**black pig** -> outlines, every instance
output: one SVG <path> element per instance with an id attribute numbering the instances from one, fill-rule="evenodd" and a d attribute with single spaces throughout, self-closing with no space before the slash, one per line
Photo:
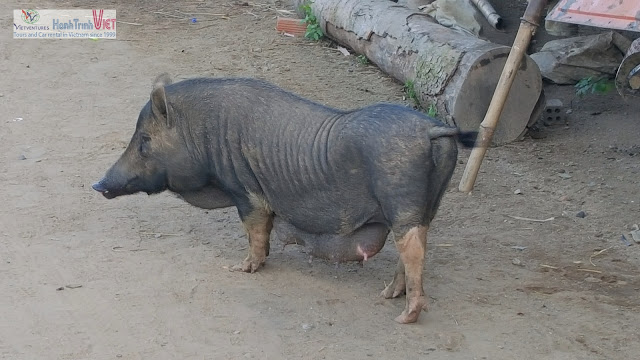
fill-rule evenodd
<path id="1" fill-rule="evenodd" d="M 381 294 L 387 299 L 407 293 L 406 309 L 395 320 L 401 323 L 415 322 L 426 305 L 422 277 L 428 229 L 455 168 L 458 152 L 456 140 L 471 147 L 477 134 L 461 132 L 421 113 L 400 105 L 377 104 L 350 111 L 342 111 L 315 103 L 260 80 L 239 78 L 197 78 L 171 84 L 167 75 L 161 75 L 153 88 L 150 99 L 140 112 L 132 139 L 121 157 L 93 187 L 108 199 L 139 192 L 153 194 L 168 190 L 181 196 L 185 201 L 202 208 L 236 207 L 247 232 L 250 246 L 247 258 L 234 268 L 253 273 L 264 263 L 269 251 L 269 237 L 275 221 L 279 235 L 286 241 L 306 243 L 316 256 L 338 261 L 364 260 L 376 254 L 382 247 L 389 231 L 393 232 L 400 257 L 394 278 Z"/>

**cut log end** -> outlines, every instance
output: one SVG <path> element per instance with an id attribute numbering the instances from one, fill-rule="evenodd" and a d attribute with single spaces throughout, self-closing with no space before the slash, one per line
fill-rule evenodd
<path id="1" fill-rule="evenodd" d="M 457 95 L 450 110 L 452 116 L 457 126 L 464 130 L 477 130 L 487 111 L 508 55 L 510 49 L 506 47 L 493 49 L 473 59 L 467 60 L 473 62 L 466 75 L 458 85 Z M 508 96 L 492 140 L 493 145 L 499 146 L 519 139 L 529 124 L 531 116 L 542 91 L 542 81 L 536 64 L 529 56 L 524 56 Z"/>

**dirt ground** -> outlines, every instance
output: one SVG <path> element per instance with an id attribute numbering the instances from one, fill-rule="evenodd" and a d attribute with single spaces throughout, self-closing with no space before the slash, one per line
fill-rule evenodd
<path id="1" fill-rule="evenodd" d="M 138 112 L 148 98 L 153 78 L 166 70 L 176 79 L 194 76 L 250 76 L 263 78 L 321 103 L 347 109 L 382 101 L 404 103 L 402 86 L 371 65 L 360 65 L 354 56 L 345 57 L 327 42 L 317 44 L 276 34 L 274 9 L 287 9 L 285 5 L 264 0 L 260 5 L 208 0 L 169 5 L 169 1 L 100 2 L 100 7 L 117 9 L 119 20 L 143 25 L 118 24 L 118 41 L 11 40 L 12 9 L 27 6 L 12 3 L 0 5 L 0 130 L 0 357 L 4 359 L 425 359 L 634 359 L 640 352 L 640 247 L 628 236 L 632 225 L 640 223 L 640 127 L 638 102 L 624 102 L 615 94 L 575 99 L 572 87 L 547 87 L 547 98 L 560 97 L 572 110 L 566 123 L 545 127 L 542 139 L 531 139 L 490 150 L 472 195 L 456 191 L 469 151 L 461 151 L 460 163 L 430 232 L 425 284 L 431 307 L 414 325 L 397 325 L 392 319 L 404 309 L 404 298 L 385 300 L 377 296 L 394 274 L 397 252 L 392 242 L 365 264 L 336 265 L 316 259 L 311 264 L 299 247 L 274 245 L 265 267 L 254 275 L 227 271 L 245 257 L 248 244 L 234 208 L 207 212 L 190 206 L 170 194 L 130 196 L 107 201 L 90 187 L 121 154 L 133 131 Z M 90 1 L 32 3 L 39 8 L 92 8 Z M 205 14 L 193 25 L 180 12 L 225 13 L 227 18 Z M 509 216 L 539 219 L 545 222 L 519 220 Z"/>

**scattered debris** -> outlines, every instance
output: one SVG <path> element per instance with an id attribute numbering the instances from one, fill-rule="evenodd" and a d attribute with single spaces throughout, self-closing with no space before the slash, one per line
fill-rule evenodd
<path id="1" fill-rule="evenodd" d="M 558 125 L 566 123 L 566 111 L 564 111 L 564 107 L 562 101 L 559 99 L 548 99 L 543 113 L 543 124 L 546 126 Z"/>
<path id="2" fill-rule="evenodd" d="M 635 39 L 629 48 L 617 72 L 615 80 L 615 84 L 619 94 L 625 97 L 625 95 L 633 95 L 637 96 L 640 95 L 640 40 Z"/>
<path id="3" fill-rule="evenodd" d="M 18 160 L 25 160 L 27 159 L 25 155 L 23 154 L 22 154 L 18 156 Z"/>
<path id="4" fill-rule="evenodd" d="M 517 259 L 519 258 L 515 258 L 513 259 L 512 260 L 512 264 L 518 266 L 524 266 L 521 261 L 521 260 Z"/>
<path id="5" fill-rule="evenodd" d="M 72 289 L 81 288 L 83 286 L 80 284 L 69 284 L 64 286 L 67 287 L 65 288 Z"/>
<path id="6" fill-rule="evenodd" d="M 239 330 L 237 330 L 232 333 L 236 335 L 237 335 L 241 333 L 241 331 Z"/>
<path id="7" fill-rule="evenodd" d="M 56 287 L 56 291 L 61 291 L 65 289 L 66 288 L 62 286 L 57 288 Z"/>
<path id="8" fill-rule="evenodd" d="M 573 24 L 555 21 L 549 20 L 548 17 L 545 20 L 545 29 L 547 33 L 554 36 L 565 37 L 570 37 L 578 35 L 579 29 L 578 24 Z"/>
<path id="9" fill-rule="evenodd" d="M 113 248 L 112 246 L 112 251 L 117 252 L 122 252 L 129 251 L 131 252 L 144 251 L 148 249 L 143 248 L 132 249 L 128 250 L 125 249 L 121 246 L 114 246 Z"/>
<path id="10" fill-rule="evenodd" d="M 601 280 L 597 278 L 591 277 L 593 276 L 589 276 L 584 279 L 585 282 L 596 283 L 601 282 Z"/>
<path id="11" fill-rule="evenodd" d="M 620 239 L 626 246 L 630 246 L 632 245 L 626 238 L 624 234 L 622 234 Z"/>
<path id="12" fill-rule="evenodd" d="M 337 48 L 338 52 L 339 50 L 344 56 L 348 56 L 350 55 L 349 51 L 346 48 L 339 46 Z"/>
<path id="13" fill-rule="evenodd" d="M 208 16 L 221 17 L 225 17 L 229 15 L 225 13 L 201 13 L 203 12 L 188 13 L 177 10 L 175 10 L 176 12 L 187 16 L 200 15 Z"/>
<path id="14" fill-rule="evenodd" d="M 453 245 L 454 244 L 442 243 L 440 244 L 435 244 L 436 247 L 452 247 Z"/>
<path id="15" fill-rule="evenodd" d="M 288 36 L 304 37 L 307 30 L 307 24 L 301 19 L 282 17 L 277 17 L 276 26 L 276 31 L 283 33 Z"/>
<path id="16" fill-rule="evenodd" d="M 181 19 L 185 19 L 185 17 L 184 16 L 180 16 L 169 14 L 162 12 L 158 11 L 154 11 L 153 13 L 164 16 L 169 17 Z"/>
<path id="17" fill-rule="evenodd" d="M 301 326 L 304 331 L 308 331 L 314 328 L 314 325 L 305 323 L 304 322 Z"/>
<path id="18" fill-rule="evenodd" d="M 528 248 L 524 246 L 513 246 L 511 248 L 519 251 L 523 251 Z"/>
<path id="19" fill-rule="evenodd" d="M 136 23 L 129 22 L 119 21 L 120 20 L 116 21 L 118 23 L 130 25 L 137 26 L 141 26 L 144 24 Z"/>
<path id="20" fill-rule="evenodd" d="M 557 175 L 564 179 L 568 179 L 572 178 L 572 176 L 566 173 L 560 173 Z"/>
<path id="21" fill-rule="evenodd" d="M 21 117 L 17 117 L 12 120 L 14 122 L 18 122 L 23 121 L 23 118 Z"/>
<path id="22" fill-rule="evenodd" d="M 640 154 L 640 145 L 632 145 L 628 147 L 621 147 L 614 145 L 610 146 L 609 145 L 609 149 L 613 152 L 618 153 L 630 156 L 635 156 L 639 154 Z"/>
<path id="23" fill-rule="evenodd" d="M 182 236 L 181 234 L 173 233 L 164 233 L 146 232 L 139 232 L 140 235 L 151 235 L 155 237 L 155 238 L 159 238 L 163 236 Z"/>
<path id="24" fill-rule="evenodd" d="M 637 223 L 633 225 L 634 228 L 630 233 L 632 237 L 632 238 L 635 242 L 640 244 L 640 229 Z"/>
<path id="25" fill-rule="evenodd" d="M 504 27 L 502 19 L 497 12 L 489 2 L 488 0 L 470 0 L 478 9 L 483 16 L 484 16 L 491 26 L 498 30 L 502 30 Z"/>
<path id="26" fill-rule="evenodd" d="M 585 211 L 582 210 L 576 213 L 576 217 L 581 218 L 585 218 L 587 215 Z"/>
<path id="27" fill-rule="evenodd" d="M 514 192 L 515 195 L 521 195 L 522 193 L 522 191 L 520 189 L 516 189 Z"/>
<path id="28" fill-rule="evenodd" d="M 173 18 L 181 20 L 187 20 L 192 23 L 200 21 L 212 21 L 217 19 L 209 19 L 203 18 L 199 20 L 194 15 L 200 15 L 211 16 L 222 19 L 229 19 L 228 14 L 214 13 L 188 13 L 177 10 L 174 11 L 181 15 L 175 15 L 160 11 L 154 11 L 153 13 L 167 17 Z"/>
<path id="29" fill-rule="evenodd" d="M 580 268 L 575 270 L 580 271 L 594 273 L 600 273 L 598 274 L 602 273 L 602 272 L 598 270 L 588 269 Z"/>
<path id="30" fill-rule="evenodd" d="M 539 222 L 546 222 L 551 221 L 555 219 L 556 218 L 552 217 L 542 220 L 516 216 L 508 215 L 505 216 L 518 220 L 526 221 Z"/>
<path id="31" fill-rule="evenodd" d="M 424 5 L 419 7 L 423 12 L 433 18 L 441 25 L 452 29 L 463 34 L 478 37 L 482 27 L 476 18 L 476 10 L 472 4 L 467 0 L 437 0 L 427 5 Z"/>
<path id="32" fill-rule="evenodd" d="M 581 36 L 548 41 L 539 52 L 531 55 L 532 59 L 537 63 L 544 78 L 558 84 L 575 84 L 582 79 L 589 77 L 599 77 L 605 75 L 614 77 L 623 58 L 632 41 L 618 33 L 610 31 L 601 34 L 586 36 Z"/>
<path id="33" fill-rule="evenodd" d="M 589 259 L 590 263 L 595 267 L 597 266 L 593 263 L 592 259 L 596 256 L 600 255 L 606 251 L 610 249 L 611 248 L 607 248 L 600 250 L 591 255 Z"/>
<path id="34" fill-rule="evenodd" d="M 540 267 L 552 269 L 557 269 L 559 268 L 554 266 L 543 264 L 541 264 Z"/>
<path id="35" fill-rule="evenodd" d="M 578 1 L 574 0 L 560 0 L 558 1 L 550 1 L 550 9 L 547 16 L 547 19 L 560 22 L 610 29 L 640 31 L 640 24 L 637 20 L 637 15 L 640 11 L 640 4 L 635 0 L 607 0 L 603 1 L 585 0 Z"/>

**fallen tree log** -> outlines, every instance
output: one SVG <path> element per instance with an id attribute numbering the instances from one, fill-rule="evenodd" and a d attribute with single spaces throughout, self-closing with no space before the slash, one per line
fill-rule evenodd
<path id="1" fill-rule="evenodd" d="M 324 33 L 333 40 L 365 56 L 382 70 L 403 83 L 413 81 L 415 92 L 422 107 L 435 106 L 441 119 L 464 130 L 477 130 L 487 110 L 509 52 L 510 48 L 458 33 L 436 23 L 429 17 L 387 0 L 314 0 L 311 7 Z M 516 76 L 493 138 L 493 145 L 501 145 L 518 139 L 526 132 L 527 126 L 536 122 L 540 104 L 536 105 L 542 93 L 542 81 L 538 67 L 529 57 L 525 56 Z M 293 5 L 298 8 L 305 0 L 292 0 Z"/>

